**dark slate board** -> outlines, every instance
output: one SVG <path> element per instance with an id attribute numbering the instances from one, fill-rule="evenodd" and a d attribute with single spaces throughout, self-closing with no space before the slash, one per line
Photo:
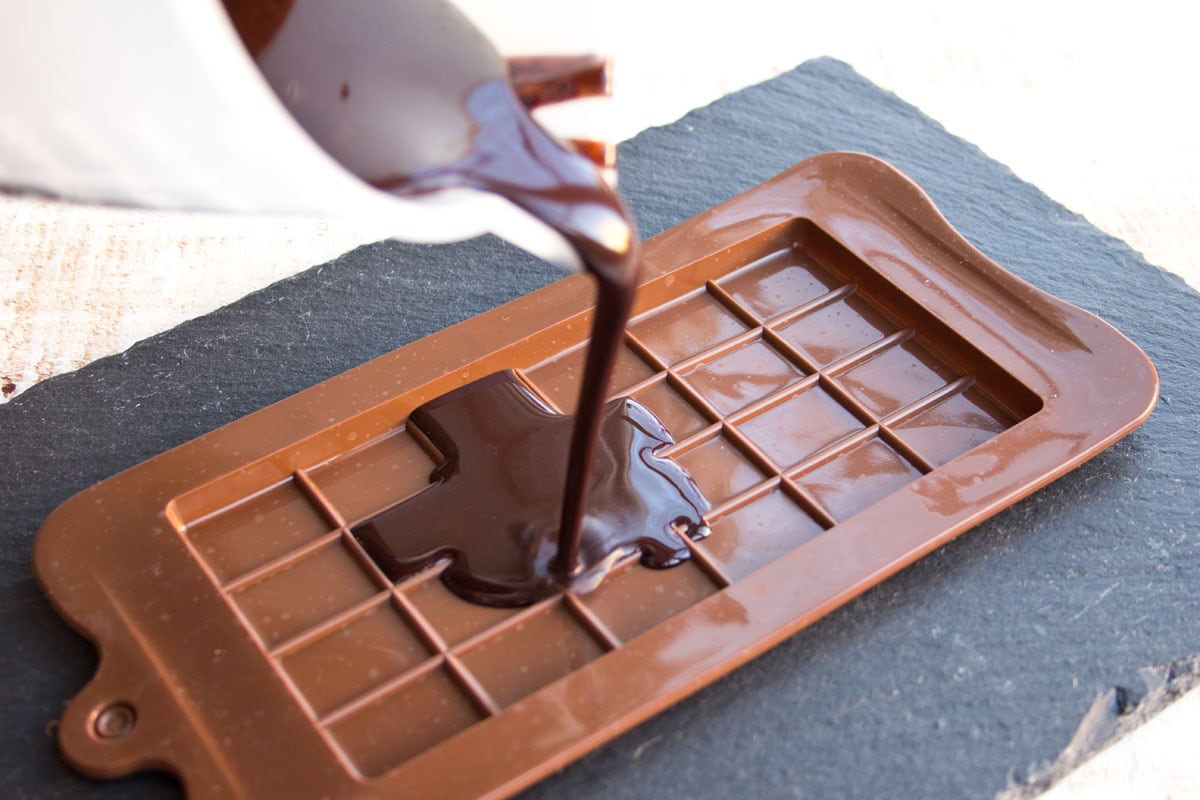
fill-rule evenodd
<path id="1" fill-rule="evenodd" d="M 1162 375 L 1162 401 L 1145 426 L 1077 471 L 940 550 L 749 665 L 529 791 L 526 797 L 989 797 L 1034 764 L 1055 758 L 1099 690 L 1135 680 L 1135 669 L 1200 651 L 1200 513 L 1196 338 L 1200 296 L 918 112 L 835 61 L 821 60 L 724 99 L 664 128 L 649 130 L 621 147 L 622 184 L 645 235 L 654 234 L 824 150 L 858 150 L 888 159 L 920 183 L 959 230 L 1002 265 L 1039 286 L 1109 319 L 1146 349 Z M 0 797 L 171 797 L 176 785 L 160 775 L 102 784 L 79 779 L 58 761 L 47 725 L 94 671 L 94 652 L 56 617 L 34 583 L 28 562 L 35 529 L 54 507 L 89 484 L 409 341 L 543 285 L 559 274 L 492 238 L 445 247 L 376 243 L 79 370 L 44 382 L 0 409 L 1 651 Z"/>

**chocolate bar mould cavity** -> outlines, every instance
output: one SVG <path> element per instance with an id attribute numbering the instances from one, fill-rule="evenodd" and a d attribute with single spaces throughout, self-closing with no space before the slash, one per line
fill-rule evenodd
<path id="1" fill-rule="evenodd" d="M 1108 324 L 1019 280 L 983 256 L 952 229 L 918 188 L 891 167 L 863 155 L 837 153 L 817 157 L 646 242 L 644 281 L 611 389 L 653 410 L 676 441 L 659 454 L 686 468 L 710 502 L 708 538 L 688 543 L 692 557 L 678 567 L 654 571 L 628 559 L 594 591 L 562 593 L 520 610 L 470 605 L 448 591 L 434 569 L 393 584 L 364 553 L 351 528 L 425 489 L 440 456 L 405 427 L 416 406 L 488 374 L 509 369 L 554 409 L 573 411 L 590 317 L 591 285 L 578 275 L 407 346 L 146 462 L 70 499 L 45 524 L 36 542 L 35 572 L 58 611 L 100 649 L 99 671 L 66 709 L 58 731 L 64 758 L 87 775 L 109 778 L 152 767 L 177 773 L 190 796 L 390 796 L 497 797 L 514 793 L 740 665 L 950 539 L 1096 454 L 1144 421 L 1157 397 L 1157 376 L 1144 354 Z"/>

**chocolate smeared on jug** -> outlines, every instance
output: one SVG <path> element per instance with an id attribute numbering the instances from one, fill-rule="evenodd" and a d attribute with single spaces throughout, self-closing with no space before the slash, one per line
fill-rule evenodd
<path id="1" fill-rule="evenodd" d="M 503 60 L 459 12 L 438 0 L 267 3 L 226 0 L 226 7 L 267 81 L 304 129 L 346 168 L 377 187 L 399 195 L 417 195 L 445 189 L 471 188 L 500 195 L 564 236 L 597 284 L 596 314 L 575 418 L 554 414 L 512 375 L 491 376 L 424 405 L 412 418 L 446 459 L 430 479 L 447 486 L 427 491 L 355 531 L 392 579 L 399 579 L 447 556 L 455 559 L 442 578 L 467 599 L 495 605 L 525 605 L 567 587 L 594 584 L 620 557 L 642 549 L 645 564 L 666 567 L 689 557 L 681 535 L 701 536 L 706 501 L 682 469 L 652 455 L 671 438 L 649 411 L 629 399 L 605 405 L 607 389 L 632 306 L 641 265 L 637 237 L 627 209 L 591 163 L 559 142 L 532 120 L 508 80 Z"/>

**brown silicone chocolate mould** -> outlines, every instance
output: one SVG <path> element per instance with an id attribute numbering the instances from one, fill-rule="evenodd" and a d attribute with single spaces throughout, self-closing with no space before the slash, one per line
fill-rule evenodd
<path id="1" fill-rule="evenodd" d="M 101 650 L 99 673 L 68 706 L 59 728 L 62 753 L 80 771 L 103 778 L 154 767 L 178 774 L 191 797 L 409 796 L 494 797 L 512 794 L 743 663 L 968 528 L 1082 462 L 1140 424 L 1156 401 L 1157 377 L 1142 351 L 1101 320 L 1029 286 L 991 262 L 953 231 L 918 188 L 889 166 L 862 155 L 828 153 L 647 242 L 645 281 L 613 390 L 634 395 L 658 414 L 677 440 L 668 454 L 688 469 L 712 503 L 710 538 L 692 544 L 694 558 L 668 571 L 627 563 L 591 594 L 558 596 L 521 610 L 474 607 L 451 595 L 431 571 L 394 586 L 365 556 L 348 528 L 424 488 L 436 459 L 404 430 L 408 413 L 424 401 L 499 369 L 515 369 L 546 399 L 567 412 L 573 407 L 593 287 L 576 276 L 410 345 L 142 464 L 72 498 L 46 522 L 36 543 L 35 571 L 55 606 Z"/>

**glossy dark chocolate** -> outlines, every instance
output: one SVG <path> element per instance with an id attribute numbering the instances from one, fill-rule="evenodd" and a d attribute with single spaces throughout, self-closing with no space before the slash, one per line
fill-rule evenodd
<path id="1" fill-rule="evenodd" d="M 574 420 L 549 408 L 510 370 L 474 382 L 420 406 L 410 416 L 409 425 L 427 439 L 444 457 L 430 477 L 431 487 L 352 530 L 372 558 L 391 579 L 400 580 L 446 557 L 451 560 L 441 579 L 460 596 L 488 605 L 524 605 L 562 589 L 551 563 L 558 548 L 559 512 Z M 696 524 L 709 505 L 680 466 L 656 454 L 674 441 L 654 415 L 631 398 L 620 398 L 603 405 L 595 466 L 589 473 L 589 508 L 581 529 L 577 589 L 598 582 L 617 561 L 640 550 L 645 566 L 669 567 L 687 558 L 689 551 L 680 534 L 695 537 L 706 531 Z"/>

